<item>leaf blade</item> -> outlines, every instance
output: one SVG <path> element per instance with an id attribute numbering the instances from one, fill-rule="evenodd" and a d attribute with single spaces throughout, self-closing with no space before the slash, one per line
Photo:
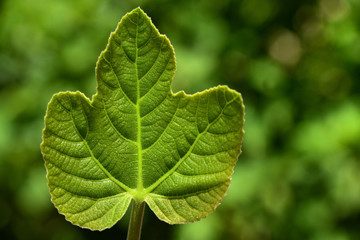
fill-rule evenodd
<path id="1" fill-rule="evenodd" d="M 168 39 L 159 33 L 149 18 L 141 9 L 137 8 L 123 17 L 115 31 L 110 36 L 107 47 L 100 55 L 96 66 L 97 92 L 91 101 L 79 92 L 55 94 L 48 105 L 41 147 L 47 170 L 48 184 L 54 205 L 71 222 L 82 227 L 100 230 L 110 227 L 122 218 L 132 199 L 139 201 L 145 201 L 159 218 L 170 223 L 186 223 L 200 220 L 215 210 L 225 195 L 230 184 L 230 179 L 239 154 L 243 137 L 244 111 L 241 95 L 225 86 L 221 86 L 192 95 L 188 95 L 183 92 L 173 94 L 170 87 L 176 68 L 174 51 Z"/>

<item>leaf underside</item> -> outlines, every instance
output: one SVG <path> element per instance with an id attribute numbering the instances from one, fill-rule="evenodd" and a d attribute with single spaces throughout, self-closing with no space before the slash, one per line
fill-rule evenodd
<path id="1" fill-rule="evenodd" d="M 244 109 L 240 94 L 223 85 L 189 96 L 183 92 L 172 93 L 170 85 L 176 69 L 174 51 L 166 36 L 161 35 L 144 12 L 138 8 L 123 17 L 116 30 L 111 35 L 106 49 L 101 53 L 96 66 L 97 91 L 91 101 L 80 92 L 62 92 L 54 95 L 49 103 L 45 119 L 45 126 L 41 148 L 47 171 L 48 184 L 54 205 L 73 224 L 94 230 L 101 230 L 111 227 L 122 218 L 132 199 L 146 202 L 159 219 L 172 224 L 198 221 L 214 211 L 225 195 L 229 186 L 233 169 L 238 157 L 243 137 Z"/>

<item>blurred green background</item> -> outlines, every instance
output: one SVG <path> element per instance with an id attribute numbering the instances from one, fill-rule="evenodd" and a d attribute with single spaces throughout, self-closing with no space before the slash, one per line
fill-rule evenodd
<path id="1" fill-rule="evenodd" d="M 217 211 L 198 223 L 172 226 L 159 221 L 147 208 L 143 228 L 143 239 L 206 240 L 235 239 L 248 240 L 345 240 L 360 239 L 360 0 L 175 0 L 0 0 L 0 239 L 67 239 L 125 239 L 129 214 L 111 229 L 96 233 L 72 225 L 52 206 L 46 185 L 45 170 L 40 150 L 43 119 L 47 104 L 53 93 L 80 90 L 90 97 L 95 93 L 96 82 L 94 70 L 98 55 L 105 47 L 109 35 L 123 15 L 137 6 L 141 6 L 161 32 L 169 37 L 175 49 L 178 69 L 173 82 L 174 91 L 183 89 L 189 94 L 220 84 L 226 84 L 242 93 L 246 107 L 245 139 L 242 154 L 236 167 L 230 190 Z"/>

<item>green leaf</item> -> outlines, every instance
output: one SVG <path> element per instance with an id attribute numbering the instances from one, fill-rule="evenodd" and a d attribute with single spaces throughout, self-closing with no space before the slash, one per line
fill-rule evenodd
<path id="1" fill-rule="evenodd" d="M 228 190 L 234 166 L 238 158 L 243 137 L 244 109 L 240 94 L 224 85 L 192 95 L 187 95 L 183 91 L 173 94 L 170 85 L 175 72 L 175 62 L 174 51 L 167 37 L 160 34 L 147 16 L 141 9 L 137 8 L 123 17 L 115 32 L 111 34 L 106 50 L 101 53 L 96 68 L 97 92 L 91 101 L 80 92 L 62 92 L 54 95 L 49 103 L 45 119 L 45 126 L 41 148 L 47 170 L 48 184 L 54 205 L 70 222 L 85 228 L 100 230 L 111 227 L 122 218 L 132 199 L 140 202 L 145 201 L 159 219 L 172 224 L 179 223 L 187 223 L 200 220 L 215 210 Z"/>

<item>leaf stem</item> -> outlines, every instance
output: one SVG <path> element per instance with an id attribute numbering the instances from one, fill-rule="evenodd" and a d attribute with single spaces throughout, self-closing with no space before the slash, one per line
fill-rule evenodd
<path id="1" fill-rule="evenodd" d="M 140 240 L 142 224 L 144 213 L 145 205 L 145 201 L 139 201 L 134 199 L 133 202 L 130 220 L 128 231 L 127 240 Z"/>

